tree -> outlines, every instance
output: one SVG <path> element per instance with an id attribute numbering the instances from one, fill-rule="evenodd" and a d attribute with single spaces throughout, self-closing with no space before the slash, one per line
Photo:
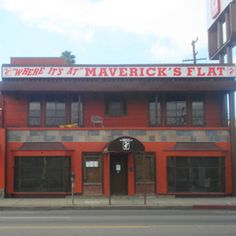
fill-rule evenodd
<path id="1" fill-rule="evenodd" d="M 62 51 L 61 57 L 65 59 L 66 64 L 71 65 L 71 64 L 75 64 L 75 57 L 76 59 L 75 55 L 71 54 L 71 52 L 69 51 L 64 51 L 63 53 Z"/>

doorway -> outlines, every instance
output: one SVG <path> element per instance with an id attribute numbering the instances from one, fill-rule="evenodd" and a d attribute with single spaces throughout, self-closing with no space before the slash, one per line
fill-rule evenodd
<path id="1" fill-rule="evenodd" d="M 110 180 L 111 194 L 114 195 L 127 195 L 128 193 L 128 180 L 127 169 L 128 157 L 128 153 L 110 153 Z"/>

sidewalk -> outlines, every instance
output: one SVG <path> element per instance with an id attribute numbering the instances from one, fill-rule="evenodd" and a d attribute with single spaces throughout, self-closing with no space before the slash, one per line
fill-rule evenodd
<path id="1" fill-rule="evenodd" d="M 61 198 L 10 198 L 0 199 L 0 210 L 13 210 L 48 209 L 104 209 L 124 209 L 128 208 L 133 209 L 141 209 L 145 208 L 154 209 L 225 209 L 236 210 L 236 197 L 202 198 L 176 198 L 173 196 L 147 196 L 146 205 L 144 203 L 144 198 L 141 196 L 134 196 L 130 197 L 126 196 L 119 197 L 115 196 L 111 197 L 111 204 L 109 204 L 109 198 L 100 196 L 96 197 L 76 196 L 74 199 L 74 205 L 71 197 Z"/>

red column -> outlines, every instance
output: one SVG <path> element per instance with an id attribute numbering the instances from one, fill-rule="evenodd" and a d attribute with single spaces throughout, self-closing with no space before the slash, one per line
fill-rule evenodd
<path id="1" fill-rule="evenodd" d="M 109 162 L 108 157 L 109 159 L 109 155 L 107 152 L 105 155 L 104 153 L 103 160 L 103 167 L 104 181 L 103 179 L 104 183 L 103 181 L 104 190 L 104 194 L 105 196 L 109 196 L 110 188 L 110 171 Z"/>
<path id="2" fill-rule="evenodd" d="M 82 193 L 83 189 L 83 179 L 82 172 L 83 164 L 82 160 L 81 153 L 75 153 L 72 155 L 72 159 L 71 161 L 72 165 L 71 169 L 75 174 L 75 193 Z"/>
<path id="3" fill-rule="evenodd" d="M 134 195 L 135 193 L 135 181 L 134 166 L 134 157 L 132 153 L 131 152 L 128 156 L 128 195 Z"/>

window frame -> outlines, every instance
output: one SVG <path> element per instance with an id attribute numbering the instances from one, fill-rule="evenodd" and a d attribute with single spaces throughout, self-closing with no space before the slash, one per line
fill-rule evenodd
<path id="1" fill-rule="evenodd" d="M 61 126 L 59 125 L 76 123 L 79 127 L 83 125 L 83 101 L 81 96 L 79 93 L 78 95 L 74 94 L 69 95 L 63 94 L 59 95 L 43 96 L 38 96 L 30 95 L 27 100 L 27 123 L 28 127 L 57 127 Z M 63 99 L 64 107 L 64 122 L 59 122 L 53 125 L 48 123 L 47 122 L 47 102 L 56 102 L 61 99 L 62 101 Z M 31 124 L 30 120 L 32 116 L 30 112 L 31 112 L 30 107 L 31 102 L 35 102 L 36 101 L 39 105 L 40 103 L 40 111 L 38 117 L 39 118 L 39 122 L 37 125 Z M 73 109 L 72 105 L 74 100 L 77 100 L 77 120 L 73 120 Z M 61 116 L 56 116 L 59 117 L 63 117 Z"/>
<path id="2" fill-rule="evenodd" d="M 84 152 L 82 155 L 82 159 L 83 173 L 82 178 L 83 176 L 83 183 L 84 185 L 95 184 L 102 184 L 103 182 L 103 164 L 102 153 L 98 153 Z M 88 180 L 87 172 L 88 174 L 87 168 L 94 168 L 90 170 L 94 170 L 98 172 L 99 178 L 99 179 L 95 181 L 93 180 Z M 98 167 L 91 166 L 89 167 L 85 165 L 87 165 L 86 161 L 90 162 L 94 162 L 98 161 Z M 97 168 L 99 169 L 94 169 Z"/>
<path id="3" fill-rule="evenodd" d="M 48 127 L 57 127 L 60 125 L 62 125 L 67 123 L 67 116 L 66 118 L 67 110 L 67 105 L 66 98 L 64 95 L 58 96 L 46 96 L 45 101 L 45 126 Z M 51 103 L 54 107 L 54 109 L 48 109 L 47 106 Z M 63 104 L 63 109 L 59 109 L 58 106 L 60 106 L 60 104 Z M 61 113 L 61 112 L 65 113 L 63 115 L 59 115 L 56 113 Z M 54 122 L 48 122 L 48 119 L 52 119 Z M 50 112 L 52 112 L 55 114 L 51 115 L 47 114 Z M 65 119 L 63 120 L 59 121 L 61 120 L 59 119 Z"/>
<path id="4" fill-rule="evenodd" d="M 166 126 L 168 127 L 183 126 L 187 126 L 188 124 L 188 102 L 187 98 L 183 97 L 179 97 L 177 96 L 175 97 L 167 97 L 166 102 L 166 107 L 165 111 L 166 119 Z M 168 104 L 169 104 L 173 102 L 174 106 L 171 110 L 170 107 L 168 110 Z M 182 104 L 180 103 L 184 103 L 184 107 L 178 108 L 179 104 Z M 172 112 L 176 114 L 174 115 L 168 115 L 168 112 Z M 167 120 L 169 119 L 174 119 L 175 121 L 176 122 L 171 122 Z"/>
<path id="5" fill-rule="evenodd" d="M 162 123 L 162 114 L 161 101 L 160 96 L 156 95 L 153 95 L 148 97 L 148 122 L 149 126 L 154 127 L 160 127 Z M 153 108 L 154 111 L 150 111 L 153 109 L 149 106 L 151 106 L 152 103 L 154 107 Z M 152 121 L 153 119 L 153 123 Z"/>
<path id="6" fill-rule="evenodd" d="M 127 105 L 127 99 L 125 95 L 110 95 L 105 97 L 105 115 L 108 116 L 114 117 L 127 116 L 127 110 L 128 112 Z M 117 108 L 112 107 L 112 103 L 114 106 L 114 103 L 119 103 L 120 105 L 120 107 L 118 111 L 114 110 Z"/>
<path id="7" fill-rule="evenodd" d="M 156 157 L 155 153 L 151 153 L 151 152 L 149 153 L 145 153 L 145 164 L 145 166 L 147 171 L 147 161 L 149 159 L 147 158 L 152 159 L 150 164 L 153 164 L 153 168 L 150 170 L 149 168 L 149 172 L 145 171 L 145 177 L 146 177 L 145 181 L 148 183 L 155 183 L 156 181 Z M 135 183 L 138 184 L 142 183 L 144 182 L 143 175 L 143 167 L 142 169 L 143 161 L 143 156 L 144 154 L 142 154 L 136 153 L 138 154 L 134 154 L 135 166 Z M 141 171 L 141 176 L 138 176 L 138 174 L 140 169 L 141 168 L 137 166 L 138 162 L 138 161 L 142 162 L 140 164 L 142 170 Z M 146 178 L 149 176 L 151 178 Z"/>
<path id="8" fill-rule="evenodd" d="M 77 126 L 82 126 L 83 124 L 83 104 L 82 99 L 80 95 L 72 95 L 70 98 L 69 108 L 70 110 L 70 119 L 69 117 L 70 123 L 75 124 L 79 125 Z M 77 103 L 77 111 L 72 110 L 74 109 L 73 104 L 76 103 Z M 74 122 L 74 116 L 77 116 L 77 120 L 76 118 Z"/>
<path id="9" fill-rule="evenodd" d="M 196 99 L 192 98 L 191 101 L 191 125 L 194 126 L 205 126 L 206 122 L 205 113 L 205 101 L 202 99 Z M 193 103 L 202 103 L 202 116 L 194 116 Z M 200 124 L 194 124 L 193 119 L 195 118 L 202 118 L 202 123 Z"/>
<path id="10" fill-rule="evenodd" d="M 28 114 L 27 118 L 28 122 L 27 122 L 29 127 L 40 127 L 42 124 L 42 105 L 41 98 L 39 97 L 31 97 L 28 101 Z M 31 116 L 30 112 L 31 114 L 30 104 L 32 103 L 38 103 L 39 105 L 39 115 L 37 116 Z M 39 119 L 39 123 L 35 125 L 33 124 L 31 124 L 31 118 L 37 118 Z"/>

